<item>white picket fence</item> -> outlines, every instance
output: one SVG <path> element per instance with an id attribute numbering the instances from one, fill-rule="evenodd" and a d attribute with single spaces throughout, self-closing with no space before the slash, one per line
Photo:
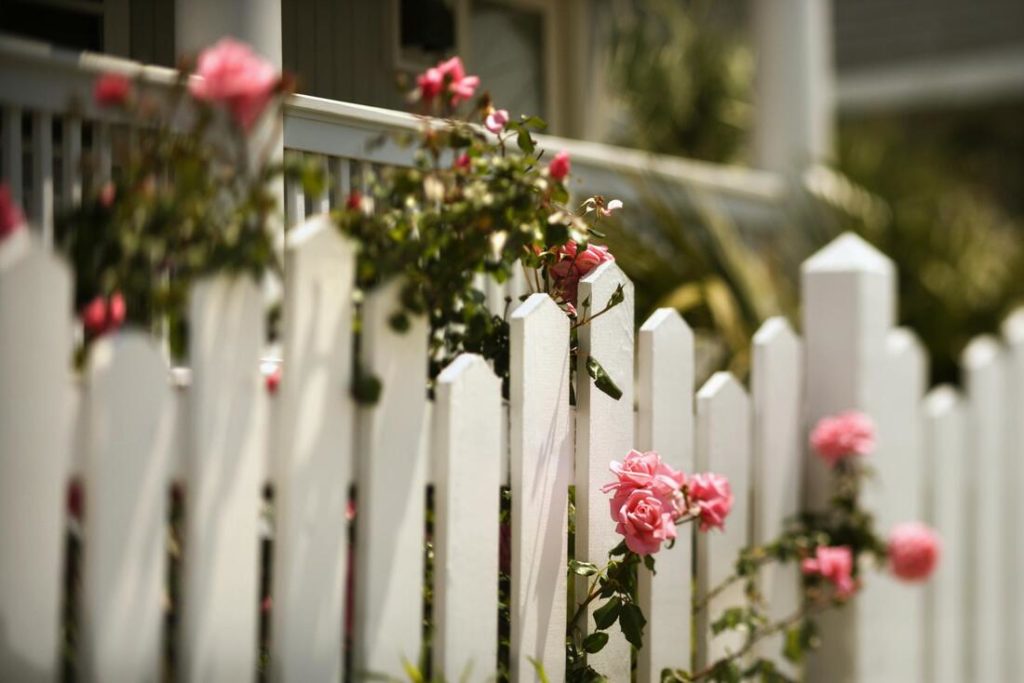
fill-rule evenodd
<path id="1" fill-rule="evenodd" d="M 160 679 L 169 486 L 180 481 L 186 493 L 182 623 L 176 646 L 180 678 L 190 681 L 252 680 L 257 660 L 262 486 L 275 486 L 271 671 L 276 681 L 339 680 L 343 674 L 350 486 L 358 498 L 354 550 L 353 671 L 402 676 L 402 660 L 418 660 L 422 630 L 426 490 L 434 485 L 433 664 L 449 680 L 486 680 L 497 667 L 499 500 L 503 483 L 511 488 L 511 679 L 534 680 L 530 656 L 542 662 L 552 681 L 563 678 L 566 618 L 567 495 L 576 485 L 576 557 L 600 563 L 616 539 L 599 486 L 610 478 L 607 464 L 633 447 L 653 449 L 686 471 L 711 470 L 728 475 L 738 496 L 725 533 L 687 535 L 657 558 L 658 574 L 644 577 L 640 597 L 648 619 L 645 648 L 638 654 L 638 681 L 657 680 L 662 667 L 689 667 L 692 625 L 698 665 L 736 646 L 735 636 L 711 638 L 706 619 L 690 624 L 691 584 L 699 595 L 729 573 L 739 548 L 774 535 L 802 498 L 821 504 L 823 471 L 804 448 L 807 426 L 822 415 L 850 408 L 865 409 L 877 419 L 881 439 L 867 496 L 883 531 L 897 521 L 925 518 L 940 529 L 947 552 L 930 587 L 909 587 L 875 574 L 851 606 L 826 618 L 823 648 L 807 666 L 811 681 L 1011 681 L 1021 674 L 1019 623 L 1024 591 L 1019 578 L 1024 407 L 1024 311 L 1008 320 L 1003 339 L 976 339 L 965 352 L 966 397 L 945 386 L 925 396 L 926 358 L 911 331 L 893 328 L 894 271 L 889 261 L 855 236 L 843 235 L 804 265 L 804 341 L 781 319 L 768 320 L 755 337 L 751 392 L 725 372 L 711 378 L 693 397 L 693 338 L 678 313 L 659 309 L 634 335 L 631 285 L 613 262 L 585 277 L 582 295 L 600 301 L 624 283 L 626 302 L 582 329 L 580 363 L 593 352 L 624 391 L 618 402 L 580 381 L 575 410 L 569 403 L 569 321 L 545 294 L 534 294 L 511 315 L 511 398 L 503 409 L 499 382 L 481 357 L 461 355 L 440 375 L 433 405 L 426 394 L 427 338 L 425 321 L 398 335 L 386 323 L 397 302 L 397 286 L 383 287 L 365 301 L 364 361 L 384 382 L 379 404 L 359 409 L 350 397 L 353 249 L 323 216 L 292 229 L 287 246 L 282 385 L 271 399 L 259 372 L 264 326 L 262 294 L 250 280 L 213 279 L 196 287 L 191 302 L 191 382 L 175 388 L 157 342 L 139 331 L 125 330 L 97 343 L 80 383 L 70 373 L 73 328 L 69 269 L 25 231 L 0 246 L 0 680 L 53 680 L 59 664 L 66 485 L 73 473 L 82 476 L 86 494 L 78 657 L 85 680 L 130 681 Z M 775 614 L 784 615 L 797 605 L 796 575 L 791 567 L 767 575 L 764 588 Z M 593 663 L 614 681 L 630 681 L 630 657 L 625 640 L 615 637 Z M 713 600 L 712 613 L 741 599 L 728 591 Z"/>

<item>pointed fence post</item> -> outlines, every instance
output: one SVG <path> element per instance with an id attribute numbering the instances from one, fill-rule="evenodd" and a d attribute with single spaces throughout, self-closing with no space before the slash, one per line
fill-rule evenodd
<path id="1" fill-rule="evenodd" d="M 499 524 L 501 485 L 501 424 L 504 420 L 501 399 L 501 382 L 481 355 L 461 354 L 437 378 L 437 397 L 435 407 L 435 499 L 434 632 L 434 671 L 446 681 L 483 680 L 494 676 L 497 657 L 497 582 L 499 571 Z"/>
<path id="2" fill-rule="evenodd" d="M 33 682 L 57 680 L 59 665 L 60 607 L 65 535 L 65 488 L 70 459 L 72 385 L 70 375 L 72 329 L 71 322 L 71 275 L 64 264 L 41 246 L 24 229 L 0 242 L 0 447 L 0 680 Z"/>
<path id="3" fill-rule="evenodd" d="M 735 582 L 709 601 L 706 596 L 734 573 L 736 560 L 741 550 L 749 544 L 750 493 L 751 427 L 750 401 L 744 388 L 731 373 L 717 372 L 707 381 L 697 394 L 696 431 L 696 458 L 698 471 L 722 474 L 729 480 L 734 498 L 733 506 L 722 530 L 698 531 L 696 547 L 696 589 L 698 602 L 708 602 L 696 617 L 697 668 L 701 669 L 741 647 L 743 643 L 743 634 L 733 631 L 712 637 L 709 625 L 726 609 L 745 605 L 746 600 L 742 582 Z"/>
<path id="4" fill-rule="evenodd" d="M 688 474 L 693 472 L 694 419 L 693 415 L 694 347 L 693 333 L 676 310 L 668 308 L 656 310 L 640 328 L 638 339 L 637 399 L 638 405 L 636 446 L 641 451 L 656 450 L 667 464 Z M 638 652 L 638 680 L 642 682 L 658 682 L 663 668 L 691 669 L 693 525 L 677 527 L 677 539 L 672 549 L 664 548 L 656 555 L 656 575 L 642 569 L 638 575 L 638 601 L 648 623 L 645 629 L 643 648 Z"/>
<path id="5" fill-rule="evenodd" d="M 272 662 L 275 681 L 342 680 L 342 651 L 348 547 L 346 512 L 352 475 L 352 459 L 355 406 L 350 394 L 352 366 L 352 329 L 355 249 L 323 214 L 292 230 L 287 237 L 282 379 L 278 395 L 280 421 L 276 449 L 275 519 Z"/>
<path id="6" fill-rule="evenodd" d="M 805 440 L 802 428 L 803 356 L 801 342 L 784 318 L 775 317 L 766 321 L 754 335 L 751 380 L 753 415 L 753 457 L 752 544 L 764 544 L 783 533 L 785 522 L 799 512 L 801 493 L 802 456 Z M 800 607 L 800 578 L 796 566 L 768 566 L 761 570 L 760 590 L 767 604 L 768 617 L 774 621 L 784 619 Z M 784 634 L 778 634 L 759 643 L 758 652 L 779 662 L 782 673 L 798 677 L 800 668 L 777 657 L 784 643 Z"/>
<path id="7" fill-rule="evenodd" d="M 609 467 L 612 461 L 621 461 L 634 445 L 633 389 L 634 341 L 633 285 L 612 260 L 600 265 L 579 282 L 579 301 L 590 301 L 589 310 L 581 310 L 581 315 L 592 316 L 602 312 L 621 288 L 622 302 L 579 328 L 579 348 L 577 374 L 577 416 L 575 464 L 575 507 L 576 513 L 575 558 L 602 566 L 608 561 L 608 554 L 623 538 L 615 532 L 616 524 L 609 517 L 608 496 L 599 489 L 612 478 Z M 618 629 L 609 631 L 609 640 L 601 651 L 588 657 L 588 664 L 608 678 L 613 683 L 629 681 L 631 676 L 630 644 Z M 587 364 L 592 359 L 598 361 L 623 394 L 617 400 L 600 390 L 588 375 Z M 576 594 L 578 603 L 585 598 L 591 577 L 576 577 Z M 597 605 L 591 603 L 582 626 L 584 633 L 589 633 Z"/>
<path id="8" fill-rule="evenodd" d="M 862 410 L 874 416 L 879 379 L 885 367 L 885 338 L 894 321 L 895 293 L 895 274 L 892 262 L 858 236 L 848 233 L 839 237 L 810 258 L 802 267 L 803 325 L 805 340 L 806 421 L 804 434 L 822 417 L 846 410 Z M 859 605 L 856 600 L 842 610 L 826 612 L 819 619 L 823 645 L 808 658 L 807 675 L 810 682 L 844 683 L 863 680 L 863 658 L 871 655 L 861 647 L 861 629 L 871 625 L 861 623 Z M 805 460 L 805 500 L 811 509 L 823 509 L 830 496 L 830 473 L 808 448 Z"/>
<path id="9" fill-rule="evenodd" d="M 537 680 L 530 658 L 542 664 L 550 681 L 563 681 L 565 661 L 567 533 L 568 488 L 572 475 L 572 437 L 569 400 L 569 322 L 563 311 L 544 293 L 532 294 L 511 316 L 510 385 L 510 454 L 512 507 L 510 679 L 515 683 Z"/>
<path id="10" fill-rule="evenodd" d="M 1019 530 L 1024 528 L 1024 504 L 1021 500 L 1020 491 L 1024 490 L 1024 308 L 1020 308 L 1008 317 L 1001 328 L 1007 349 L 1007 420 L 1008 432 L 1006 436 L 1008 448 L 1007 459 L 1008 469 L 1006 482 L 1009 507 L 1007 511 L 1005 545 L 1016 553 L 1005 561 L 1018 570 L 1009 572 L 1008 603 L 1011 607 L 1006 611 L 1010 620 L 1004 640 L 1010 659 L 1008 665 L 1011 679 L 1024 679 L 1024 648 L 1019 646 L 1024 640 L 1024 580 L 1019 569 L 1024 567 L 1024 543 L 1020 543 Z"/>

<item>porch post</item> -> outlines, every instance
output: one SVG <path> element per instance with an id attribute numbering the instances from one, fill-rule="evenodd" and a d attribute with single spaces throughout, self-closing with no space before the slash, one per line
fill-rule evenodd
<path id="1" fill-rule="evenodd" d="M 832 153 L 833 135 L 833 49 L 830 0 L 754 0 L 752 7 L 752 30 L 756 51 L 757 77 L 755 112 L 755 162 L 760 168 L 780 172 L 798 172 L 812 164 L 828 160 Z"/>
<path id="2" fill-rule="evenodd" d="M 252 46 L 254 50 L 278 67 L 282 67 L 282 23 L 281 0 L 175 0 L 175 31 L 176 51 L 178 55 L 193 54 L 224 36 L 231 36 Z"/>

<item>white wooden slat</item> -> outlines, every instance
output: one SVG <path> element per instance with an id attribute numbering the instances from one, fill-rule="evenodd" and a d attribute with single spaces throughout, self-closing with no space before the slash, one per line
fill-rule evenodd
<path id="1" fill-rule="evenodd" d="M 305 194 L 301 182 L 296 179 L 288 179 L 285 183 L 285 193 L 286 228 L 298 225 L 305 221 L 306 215 Z"/>
<path id="2" fill-rule="evenodd" d="M 839 237 L 805 262 L 802 269 L 803 322 L 805 358 L 806 434 L 820 418 L 846 410 L 861 410 L 875 416 L 874 401 L 885 364 L 885 338 L 895 318 L 895 272 L 891 261 L 856 235 L 848 233 Z M 807 658 L 807 678 L 810 683 L 823 683 L 838 680 L 858 681 L 863 680 L 859 667 L 861 662 L 857 639 L 860 603 L 854 601 L 845 608 L 824 613 L 817 619 L 822 632 L 821 646 Z M 804 488 L 804 500 L 811 509 L 823 509 L 830 496 L 830 471 L 806 448 Z"/>
<path id="3" fill-rule="evenodd" d="M 183 585 L 182 678 L 189 681 L 249 680 L 255 675 L 259 565 L 258 533 L 267 433 L 267 398 L 259 367 L 264 330 L 263 297 L 257 284 L 249 277 L 223 277 L 198 283 L 190 297 L 190 356 L 192 371 L 189 401 L 191 437 L 186 474 L 185 551 Z"/>
<path id="4" fill-rule="evenodd" d="M 502 429 L 501 382 L 483 358 L 476 355 L 462 354 L 437 377 L 434 419 L 435 456 L 434 597 L 434 671 L 448 681 L 483 680 L 494 676 L 497 659 L 497 582 L 498 572 Z"/>
<path id="5" fill-rule="evenodd" d="M 1024 528 L 1024 506 L 1017 492 L 1024 489 L 1024 309 L 1018 309 L 1003 324 L 1002 331 L 1007 350 L 1007 433 L 1006 438 L 1008 447 L 1007 458 L 1006 499 L 1010 507 L 1006 510 L 1006 519 L 1011 521 L 1003 525 L 1005 546 L 1015 551 L 1015 555 L 1007 559 L 1010 567 L 1024 568 L 1024 543 L 1020 543 L 1019 530 Z M 1015 606 L 1006 611 L 1010 620 L 1004 641 L 1010 654 L 1009 669 L 1010 677 L 1014 679 L 1024 678 L 1024 649 L 1015 645 L 1024 642 L 1024 579 L 1019 571 L 1009 571 L 1006 577 L 1010 583 L 1006 588 L 1008 604 Z"/>
<path id="6" fill-rule="evenodd" d="M 275 443 L 275 490 L 276 512 L 273 581 L 272 665 L 275 681 L 341 680 L 345 577 L 347 562 L 346 509 L 352 477 L 352 456 L 355 407 L 350 395 L 355 247 L 342 237 L 326 215 L 321 215 L 288 233 L 283 331 L 284 355 L 281 383 L 278 390 L 278 439 Z"/>
<path id="7" fill-rule="evenodd" d="M 693 442 L 694 341 L 692 332 L 675 309 L 663 308 L 654 312 L 639 329 L 636 389 L 638 407 L 636 445 L 640 451 L 657 450 L 665 463 L 688 474 L 693 473 Z M 639 683 L 660 681 L 660 672 L 665 668 L 691 669 L 691 655 L 693 525 L 677 526 L 677 541 L 671 549 L 663 548 L 655 557 L 657 574 L 641 570 L 638 575 L 638 601 L 647 621 L 643 646 L 637 656 Z"/>
<path id="8" fill-rule="evenodd" d="M 539 661 L 552 682 L 564 679 L 566 612 L 567 519 L 568 488 L 572 474 L 572 433 L 569 408 L 569 321 L 562 310 L 544 293 L 531 295 L 511 317 L 510 453 L 512 505 L 510 678 L 514 683 L 536 680 L 529 658 Z"/>
<path id="9" fill-rule="evenodd" d="M 973 681 L 1007 681 L 1009 652 L 1004 645 L 1007 606 L 1005 588 L 1011 549 L 1003 544 L 1006 470 L 1005 405 L 1007 363 L 1003 348 L 994 337 L 980 337 L 973 340 L 964 351 L 962 360 L 968 405 L 969 447 L 972 458 L 968 511 L 971 544 L 966 553 L 975 561 L 967 582 L 971 589 L 969 600 L 973 601 L 973 618 L 968 639 Z"/>
<path id="10" fill-rule="evenodd" d="M 612 461 L 621 461 L 634 446 L 633 385 L 634 355 L 634 308 L 633 285 L 614 261 L 609 261 L 592 270 L 579 282 L 579 299 L 591 299 L 590 315 L 603 310 L 621 285 L 623 293 L 623 302 L 578 329 L 576 440 L 575 459 L 576 559 L 603 566 L 608 561 L 608 552 L 622 541 L 609 514 L 608 494 L 600 492 L 601 487 L 613 479 L 609 467 Z M 631 674 L 630 645 L 620 631 L 612 630 L 608 642 L 601 651 L 588 657 L 588 663 L 611 681 L 629 681 Z M 617 400 L 600 391 L 587 374 L 586 363 L 590 356 L 598 361 L 622 392 L 622 396 Z M 577 577 L 576 595 L 579 602 L 585 599 L 590 577 Z M 592 615 L 598 605 L 591 603 L 582 630 L 587 633 L 593 623 Z"/>
<path id="11" fill-rule="evenodd" d="M 0 158 L 0 176 L 10 189 L 12 199 L 20 205 L 24 202 L 23 174 L 22 115 L 22 111 L 19 107 L 5 106 L 2 111 L 3 121 L 2 158 Z"/>
<path id="12" fill-rule="evenodd" d="M 175 426 L 171 390 L 167 381 L 167 368 L 157 345 L 144 333 L 131 331 L 101 340 L 91 351 L 87 400 L 88 440 L 84 485 L 88 506 L 85 518 L 82 625 L 85 678 L 92 681 L 157 681 L 161 678 L 163 606 L 165 586 L 165 544 L 169 472 Z"/>
<path id="13" fill-rule="evenodd" d="M 428 331 L 426 318 L 410 318 L 410 329 L 401 333 L 392 330 L 388 319 L 400 308 L 400 281 L 386 285 L 368 297 L 364 305 L 361 366 L 382 381 L 382 392 L 377 404 L 360 410 L 358 447 L 355 618 L 355 674 L 372 673 L 402 677 L 403 659 L 416 664 L 420 652 L 427 460 L 422 441 L 427 422 L 426 380 Z"/>
<path id="14" fill-rule="evenodd" d="M 33 200 L 31 212 L 34 223 L 41 231 L 44 245 L 49 246 L 53 243 L 54 199 L 53 153 L 53 120 L 51 114 L 43 112 L 34 112 L 32 116 L 32 194 Z"/>
<path id="15" fill-rule="evenodd" d="M 336 157 L 327 157 L 329 178 L 329 195 L 332 208 L 339 209 L 344 207 L 351 190 L 351 166 L 349 160 Z"/>
<path id="16" fill-rule="evenodd" d="M 506 296 L 510 297 L 511 301 L 508 308 L 509 314 L 513 313 L 516 309 L 524 303 L 521 298 L 532 291 L 528 283 L 526 273 L 520 262 L 517 262 L 512 268 L 511 276 L 505 285 Z"/>
<path id="17" fill-rule="evenodd" d="M 941 537 L 942 547 L 939 564 L 927 587 L 926 622 L 930 627 L 926 632 L 926 665 L 923 680 L 939 683 L 953 683 L 970 680 L 965 653 L 967 639 L 968 617 L 965 613 L 968 563 L 974 559 L 967 554 L 967 511 L 964 484 L 969 479 L 966 422 L 963 400 L 951 386 L 941 386 L 931 391 L 924 401 L 924 452 L 928 462 L 926 469 L 930 494 L 925 518 Z"/>
<path id="18" fill-rule="evenodd" d="M 76 117 L 68 117 L 63 120 L 61 146 L 62 144 L 61 189 L 63 207 L 67 209 L 76 206 L 81 202 L 82 192 L 81 162 L 82 146 L 82 121 Z"/>
<path id="19" fill-rule="evenodd" d="M 802 426 L 803 352 L 801 342 L 784 318 L 776 317 L 766 321 L 754 335 L 751 380 L 753 416 L 753 458 L 752 543 L 759 544 L 770 542 L 784 531 L 786 520 L 793 518 L 799 511 L 801 496 L 802 452 L 804 441 Z M 768 565 L 761 570 L 759 588 L 767 604 L 768 617 L 774 621 L 785 619 L 799 609 L 801 601 L 800 580 L 797 566 L 791 564 L 784 566 Z M 757 647 L 761 655 L 777 661 L 782 672 L 799 678 L 800 668 L 780 658 L 784 637 L 780 634 L 763 640 Z"/>
<path id="20" fill-rule="evenodd" d="M 313 214 L 327 213 L 331 210 L 330 177 L 330 170 L 327 157 L 323 155 L 316 155 L 316 160 L 328 182 L 324 184 L 325 190 L 320 196 L 312 198 Z"/>
<path id="21" fill-rule="evenodd" d="M 53 681 L 57 677 L 60 598 L 63 565 L 65 489 L 70 460 L 70 441 L 72 428 L 70 367 L 71 357 L 71 277 L 64 264 L 37 244 L 24 229 L 0 243 L 0 445 L 0 677 L 0 681 Z"/>
<path id="22" fill-rule="evenodd" d="M 696 464 L 698 470 L 723 475 L 730 481 L 734 502 L 723 531 L 711 530 L 697 534 L 696 553 L 696 589 L 698 601 L 733 574 L 738 553 L 749 544 L 751 437 L 751 415 L 748 394 L 731 373 L 719 372 L 713 375 L 697 393 L 696 408 Z M 736 582 L 713 599 L 698 613 L 696 621 L 697 667 L 702 668 L 742 646 L 744 636 L 734 631 L 711 637 L 710 623 L 729 607 L 742 606 L 746 603 L 742 582 Z"/>

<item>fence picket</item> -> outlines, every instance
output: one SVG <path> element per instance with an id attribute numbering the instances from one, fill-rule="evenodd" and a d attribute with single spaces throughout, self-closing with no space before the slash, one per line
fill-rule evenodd
<path id="1" fill-rule="evenodd" d="M 640 451 L 656 450 L 667 464 L 688 474 L 693 472 L 693 419 L 694 341 L 692 332 L 675 309 L 661 308 L 654 312 L 641 327 L 638 336 L 637 397 L 638 406 L 636 444 Z M 678 536 L 674 547 L 662 549 L 656 557 L 657 575 L 642 570 L 638 575 L 638 601 L 648 621 L 643 647 L 638 653 L 638 681 L 660 681 L 660 672 L 665 668 L 691 668 L 691 636 L 693 534 L 692 525 L 677 527 Z"/>
<path id="2" fill-rule="evenodd" d="M 53 119 L 51 114 L 44 112 L 34 112 L 32 116 L 32 142 L 31 165 L 32 177 L 32 204 L 30 211 L 35 224 L 41 231 L 44 245 L 48 246 L 52 245 L 54 224 L 54 187 L 53 164 Z"/>
<path id="3" fill-rule="evenodd" d="M 81 157 L 82 153 L 82 120 L 73 116 L 63 118 L 62 125 L 61 156 L 61 189 L 62 209 L 67 210 L 79 204 L 82 196 Z"/>
<path id="4" fill-rule="evenodd" d="M 751 435 L 751 419 L 749 399 L 743 387 L 731 373 L 717 372 L 707 381 L 697 394 L 696 409 L 696 469 L 725 475 L 731 485 L 734 501 L 723 531 L 711 530 L 697 535 L 696 552 L 696 588 L 698 601 L 704 601 L 709 592 L 733 574 L 737 555 L 749 542 Z M 723 633 L 712 638 L 709 625 L 725 608 L 743 605 L 745 601 L 743 583 L 738 581 L 713 598 L 696 616 L 697 667 L 701 668 L 742 646 L 743 636 L 736 632 Z"/>
<path id="5" fill-rule="evenodd" d="M 483 358 L 476 355 L 462 354 L 438 375 L 435 411 L 435 480 L 434 650 L 434 670 L 447 681 L 481 680 L 494 676 L 497 657 L 497 592 L 501 471 L 501 424 L 504 420 L 501 398 L 501 382 Z"/>
<path id="6" fill-rule="evenodd" d="M 355 619 L 355 674 L 403 675 L 403 659 L 411 663 L 418 662 L 422 619 L 423 560 L 427 459 L 423 447 L 423 433 L 428 424 L 426 390 L 428 328 L 425 317 L 410 318 L 409 330 L 397 332 L 392 329 L 388 319 L 400 308 L 400 282 L 395 281 L 368 296 L 364 305 L 361 366 L 382 381 L 382 392 L 377 403 L 360 411 L 357 462 L 357 504 Z"/>
<path id="7" fill-rule="evenodd" d="M 582 316 L 592 316 L 603 311 L 618 289 L 622 287 L 622 302 L 579 329 L 575 462 L 575 507 L 576 513 L 575 558 L 602 566 L 608 559 L 608 551 L 622 541 L 609 515 L 608 498 L 599 489 L 612 478 L 609 467 L 613 460 L 621 461 L 634 445 L 633 387 L 634 339 L 633 286 L 613 260 L 599 266 L 579 281 L 579 301 L 591 300 L 589 310 L 580 311 Z M 631 676 L 630 646 L 621 632 L 613 630 L 607 643 L 601 651 L 588 657 L 588 663 L 611 681 L 629 681 Z M 597 360 L 622 392 L 618 401 L 598 389 L 588 375 L 586 364 L 591 357 Z M 576 577 L 576 596 L 579 603 L 585 598 L 590 577 Z M 595 605 L 590 604 L 582 631 L 589 632 Z"/>
<path id="8" fill-rule="evenodd" d="M 14 681 L 53 681 L 57 678 L 59 619 L 63 565 L 65 488 L 70 459 L 72 389 L 68 370 L 71 357 L 71 277 L 65 265 L 22 231 L 0 243 L 0 407 L 0 536 L 0 679 Z"/>
<path id="9" fill-rule="evenodd" d="M 967 513 L 970 520 L 968 537 L 972 540 L 966 554 L 975 561 L 968 579 L 974 620 L 970 633 L 972 679 L 979 681 L 1008 681 L 1006 662 L 1010 656 L 1003 640 L 1006 622 L 1006 575 L 1010 549 L 1004 545 L 1003 534 L 1006 477 L 1005 408 L 1004 402 L 1006 373 L 1008 368 L 1003 350 L 997 339 L 985 336 L 974 339 L 964 351 L 962 360 L 968 405 L 969 447 L 973 464 L 968 473 L 973 479 Z"/>
<path id="10" fill-rule="evenodd" d="M 1006 512 L 1003 543 L 1013 554 L 1006 558 L 1006 563 L 1018 571 L 1008 571 L 1006 577 L 1010 584 L 1006 587 L 1007 603 L 1012 606 L 1006 610 L 1009 620 L 1004 641 L 1008 654 L 1010 671 L 1019 676 L 1024 672 L 1024 649 L 1018 646 L 1024 639 L 1024 578 L 1019 570 L 1024 567 L 1024 546 L 1019 539 L 1019 530 L 1024 528 L 1024 505 L 1021 501 L 1019 492 L 1024 488 L 1024 307 L 1016 311 L 1004 321 L 1002 332 L 1007 348 L 1007 428 L 1006 441 L 1008 449 L 1006 456 L 1008 469 L 1005 483 L 1008 508 Z"/>
<path id="11" fill-rule="evenodd" d="M 967 543 L 967 508 L 965 498 L 965 484 L 968 480 L 966 439 L 967 435 L 963 400 L 951 386 L 941 386 L 931 391 L 925 399 L 923 411 L 925 416 L 924 451 L 928 460 L 927 466 L 929 498 L 926 517 L 942 538 L 942 555 L 935 574 L 929 583 L 926 617 L 926 664 L 924 680 L 948 683 L 970 680 L 965 653 L 967 639 L 966 590 L 969 557 L 966 553 Z"/>
<path id="12" fill-rule="evenodd" d="M 903 328 L 890 330 L 886 340 L 885 367 L 872 413 L 877 427 L 878 447 L 869 464 L 877 474 L 864 483 L 861 503 L 874 514 L 878 532 L 884 536 L 898 523 L 921 520 L 924 512 L 923 495 L 924 466 L 921 447 L 922 404 L 927 378 L 927 357 L 915 334 Z M 870 576 L 870 587 L 858 599 L 862 622 L 859 640 L 862 653 L 861 673 L 865 680 L 899 682 L 923 680 L 924 586 L 905 583 L 887 574 L 884 569 Z"/>
<path id="13" fill-rule="evenodd" d="M 821 417 L 848 410 L 862 410 L 877 418 L 875 402 L 879 380 L 885 365 L 885 339 L 894 319 L 895 272 L 891 261 L 858 236 L 848 233 L 839 237 L 807 260 L 802 269 L 803 322 L 805 358 L 806 427 L 812 427 Z M 854 601 L 844 609 L 823 613 L 818 620 L 822 633 L 822 645 L 807 658 L 807 679 L 812 683 L 838 680 L 857 681 L 862 679 L 863 658 L 871 654 L 858 646 L 858 630 L 862 624 L 859 602 Z M 823 509 L 831 494 L 829 470 L 808 449 L 804 464 L 804 500 L 811 509 Z"/>
<path id="14" fill-rule="evenodd" d="M 341 236 L 327 217 L 322 215 L 293 230 L 288 234 L 283 334 L 283 370 L 279 394 L 278 441 L 274 444 L 276 512 L 274 562 L 272 665 L 276 681 L 341 680 L 345 582 L 347 554 L 346 510 L 352 476 L 352 457 L 355 408 L 349 392 L 351 376 L 354 246 Z"/>
<path id="15" fill-rule="evenodd" d="M 751 381 L 754 455 L 753 462 L 752 543 L 759 544 L 768 542 L 784 531 L 784 522 L 798 513 L 801 499 L 801 457 L 805 442 L 801 421 L 803 382 L 801 342 L 784 318 L 775 317 L 765 322 L 754 335 Z M 800 579 L 796 566 L 768 566 L 762 568 L 760 590 L 767 604 L 768 617 L 776 621 L 786 618 L 801 606 Z M 774 658 L 782 649 L 784 636 L 780 634 L 761 641 L 757 651 L 763 656 Z M 781 672 L 799 677 L 800 668 L 786 661 L 779 661 Z"/>
<path id="16" fill-rule="evenodd" d="M 22 111 L 19 107 L 11 106 L 3 106 L 2 111 L 3 134 L 2 145 L 2 157 L 0 157 L 0 175 L 8 185 L 13 201 L 21 205 L 24 201 L 23 172 L 22 115 Z"/>
<path id="17" fill-rule="evenodd" d="M 567 516 L 568 492 L 572 469 L 572 449 L 569 402 L 569 324 L 566 315 L 546 294 L 532 294 L 511 316 L 510 456 L 512 501 L 510 674 L 513 682 L 536 680 L 529 658 L 539 661 L 551 681 L 564 679 L 566 610 Z"/>
<path id="18" fill-rule="evenodd" d="M 264 330 L 263 296 L 253 279 L 241 276 L 203 281 L 192 290 L 190 309 L 190 354 L 192 373 L 189 399 L 191 439 L 186 470 L 185 552 L 183 586 L 184 612 L 182 678 L 189 681 L 251 680 L 255 675 L 259 573 L 259 548 L 258 529 L 267 433 L 267 399 L 259 369 Z"/>
<path id="19" fill-rule="evenodd" d="M 157 681 L 161 675 L 163 600 L 165 585 L 165 543 L 169 473 L 175 426 L 168 370 L 157 345 L 144 333 L 131 331 L 99 342 L 90 352 L 89 383 L 85 400 L 88 417 L 88 442 L 84 476 L 86 500 L 82 622 L 85 678 L 92 681 Z"/>

